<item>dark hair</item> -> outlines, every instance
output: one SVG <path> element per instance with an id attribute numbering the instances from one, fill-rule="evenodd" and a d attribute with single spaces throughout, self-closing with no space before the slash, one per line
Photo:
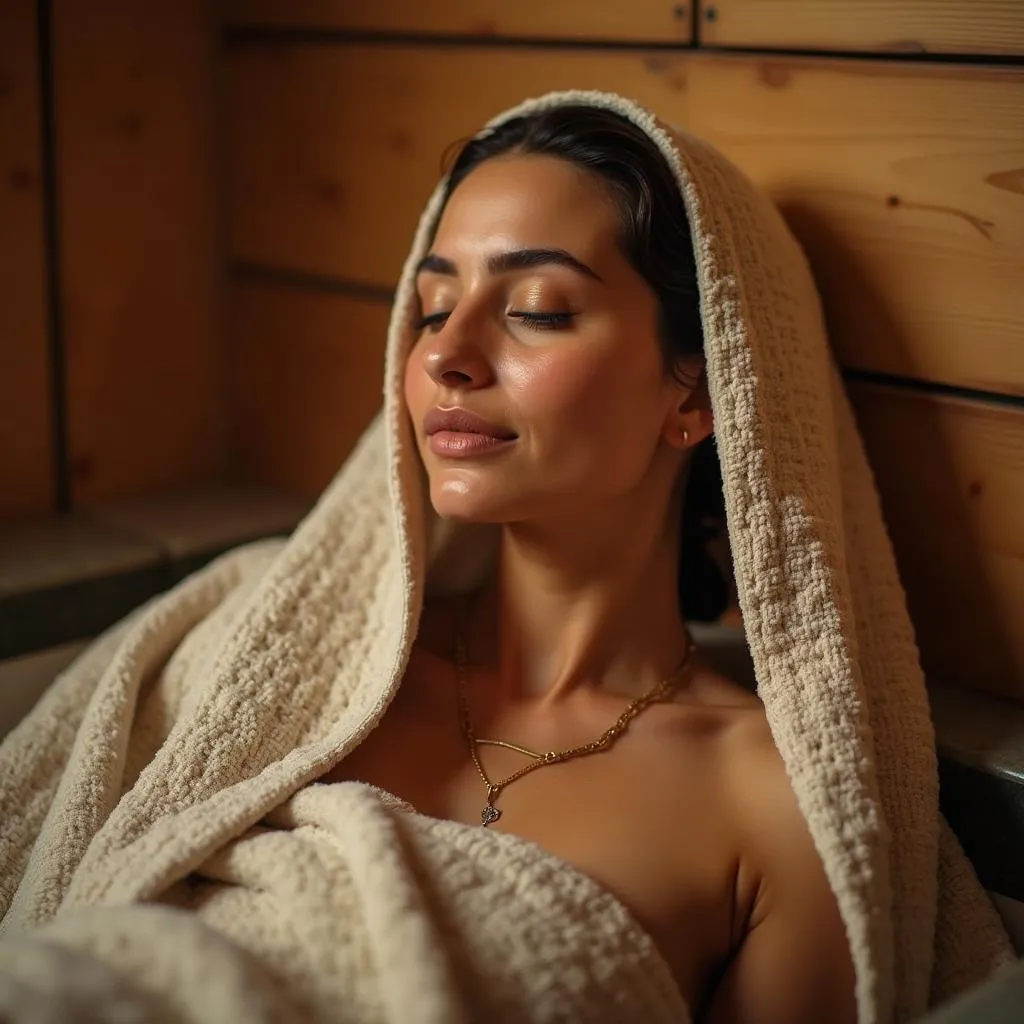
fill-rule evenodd
<path id="1" fill-rule="evenodd" d="M 461 145 L 449 175 L 444 202 L 473 169 L 490 158 L 517 153 L 556 156 L 598 175 L 608 186 L 619 207 L 622 224 L 620 244 L 625 256 L 654 292 L 659 305 L 659 337 L 666 373 L 678 377 L 681 359 L 702 353 L 703 334 L 691 232 L 680 190 L 670 166 L 649 136 L 625 117 L 600 107 L 562 106 L 530 116 L 512 118 L 486 134 Z M 723 613 L 728 597 L 728 587 L 706 544 L 716 531 L 707 524 L 724 516 L 721 475 L 713 438 L 709 438 L 693 451 L 684 504 L 681 543 L 680 602 L 684 616 L 696 620 L 714 620 Z"/>

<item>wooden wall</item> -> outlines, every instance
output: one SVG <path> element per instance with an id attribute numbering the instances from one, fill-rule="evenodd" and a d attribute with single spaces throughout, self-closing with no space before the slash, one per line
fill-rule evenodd
<path id="1" fill-rule="evenodd" d="M 0 0 L 4 31 L 0 31 L 0 514 L 25 515 L 50 507 L 56 497 L 52 469 L 52 414 L 47 324 L 42 155 L 35 5 L 27 0 Z"/>
<path id="2" fill-rule="evenodd" d="M 41 4 L 24 0 L 0 0 L 0 437 L 0 519 L 36 515 L 129 494 L 144 493 L 212 474 L 223 460 L 220 422 L 223 390 L 221 330 L 222 262 L 216 142 L 216 10 L 208 0 L 105 0 L 89 4 Z"/>
<path id="3" fill-rule="evenodd" d="M 1024 698 L 1024 533 L 1017 524 L 1024 499 L 1024 117 L 1024 6 L 1013 1 L 901 0 L 868 3 L 834 0 L 717 0 L 698 7 L 660 2 L 495 5 L 476 0 L 346 2 L 330 0 L 227 0 L 223 8 L 228 246 L 233 268 L 230 286 L 234 457 L 254 477 L 314 494 L 325 484 L 378 404 L 386 303 L 445 147 L 515 101 L 555 88 L 603 88 L 627 94 L 718 144 L 774 196 L 813 259 L 830 326 L 877 473 L 929 675 Z"/>

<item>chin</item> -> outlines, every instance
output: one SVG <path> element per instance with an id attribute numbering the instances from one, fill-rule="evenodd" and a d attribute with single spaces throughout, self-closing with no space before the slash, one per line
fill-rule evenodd
<path id="1" fill-rule="evenodd" d="M 471 501 L 456 499 L 449 495 L 445 495 L 439 498 L 431 497 L 431 503 L 438 516 L 444 520 L 459 523 L 500 523 L 506 521 L 505 517 L 492 508 L 482 504 Z"/>
<path id="2" fill-rule="evenodd" d="M 506 522 L 513 518 L 509 504 L 496 498 L 493 494 L 482 493 L 484 489 L 468 481 L 446 477 L 430 479 L 430 501 L 434 510 L 442 519 L 458 523 L 486 523 L 497 524 Z"/>

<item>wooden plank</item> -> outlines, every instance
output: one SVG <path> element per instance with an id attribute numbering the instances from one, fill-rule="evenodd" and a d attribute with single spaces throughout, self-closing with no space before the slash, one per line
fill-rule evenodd
<path id="1" fill-rule="evenodd" d="M 233 470 L 243 478 L 303 496 L 315 497 L 332 478 L 382 402 L 384 347 L 390 304 L 272 283 L 237 281 L 231 285 L 230 361 L 232 366 L 230 403 Z"/>
<path id="2" fill-rule="evenodd" d="M 666 118 L 714 141 L 775 197 L 808 250 L 822 290 L 834 345 L 846 366 L 987 390 L 1024 394 L 1024 290 L 1019 286 L 1024 246 L 1024 70 L 661 53 L 351 44 L 311 47 L 282 44 L 234 47 L 226 57 L 230 244 L 234 258 L 382 285 L 393 285 L 447 145 L 477 129 L 488 117 L 527 96 L 555 88 L 604 88 L 633 96 Z"/>
<path id="3" fill-rule="evenodd" d="M 926 53 L 1024 54 L 1024 6 L 1017 0 L 701 0 L 699 38 L 705 45 L 768 48 Z"/>
<path id="4" fill-rule="evenodd" d="M 1024 535 L 1019 526 L 1024 502 L 1024 408 L 955 399 L 861 384 L 850 388 L 864 440 L 873 465 L 928 676 L 1024 701 Z"/>
<path id="5" fill-rule="evenodd" d="M 73 499 L 83 503 L 148 491 L 208 475 L 217 463 L 219 404 L 218 301 L 219 267 L 215 115 L 214 35 L 211 15 L 204 0 L 164 0 L 144 6 L 128 0 L 114 0 L 101 5 L 57 4 L 54 15 L 59 207 L 61 216 L 62 280 L 68 362 L 68 417 Z"/>
<path id="6" fill-rule="evenodd" d="M 635 0 L 631 4 L 595 3 L 590 0 L 519 0 L 515 3 L 496 3 L 491 0 L 377 0 L 372 4 L 355 0 L 227 0 L 223 5 L 223 20 L 230 26 L 263 26 L 311 28 L 415 34 L 434 34 L 508 38 L 550 38 L 564 40 L 604 39 L 622 42 L 668 42 L 680 44 L 691 41 L 692 18 L 690 2 L 671 3 L 666 0 Z"/>
<path id="7" fill-rule="evenodd" d="M 14 518 L 51 509 L 54 499 L 52 413 L 46 307 L 45 252 L 36 25 L 36 4 L 25 0 L 5 0 L 2 6 L 4 28 L 0 34 L 0 264 L 0 517 Z"/>

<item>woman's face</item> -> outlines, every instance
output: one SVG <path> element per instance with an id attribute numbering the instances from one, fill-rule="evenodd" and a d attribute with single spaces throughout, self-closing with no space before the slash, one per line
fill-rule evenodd
<path id="1" fill-rule="evenodd" d="M 655 295 L 618 249 L 619 214 L 602 180 L 563 160 L 539 155 L 493 158 L 474 169 L 454 191 L 440 219 L 430 254 L 422 261 L 417 283 L 422 325 L 405 369 L 405 398 L 429 480 L 432 504 L 441 516 L 466 521 L 517 522 L 567 514 L 582 515 L 595 504 L 647 492 L 641 485 L 668 460 L 678 469 L 676 409 L 686 394 L 665 372 L 657 332 L 658 310 Z M 486 422 L 467 423 L 460 413 L 472 414 Z"/>

